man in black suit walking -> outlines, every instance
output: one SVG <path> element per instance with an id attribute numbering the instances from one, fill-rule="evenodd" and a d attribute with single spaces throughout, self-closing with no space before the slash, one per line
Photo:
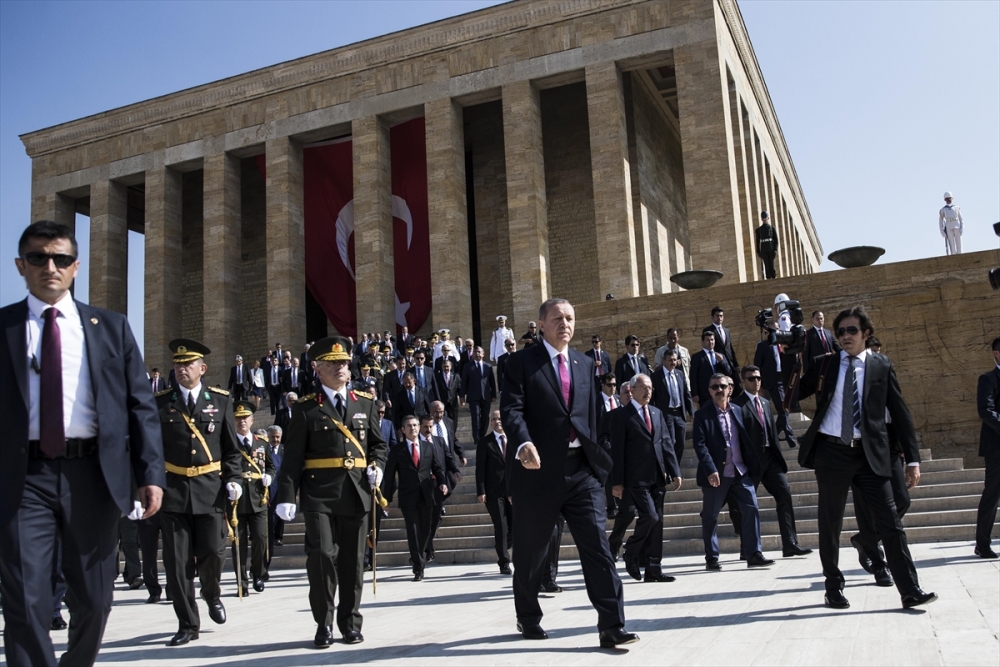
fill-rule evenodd
<path id="1" fill-rule="evenodd" d="M 905 609 L 937 600 L 935 593 L 925 593 L 920 587 L 901 523 L 897 515 L 891 487 L 891 456 L 885 425 L 885 414 L 888 409 L 907 463 L 906 482 L 911 489 L 920 482 L 919 451 L 912 419 L 901 394 L 892 364 L 885 356 L 867 352 L 865 340 L 875 332 L 864 308 L 856 307 L 840 312 L 834 322 L 834 330 L 843 351 L 817 359 L 801 382 L 801 397 L 817 394 L 815 417 L 803 438 L 798 458 L 802 467 L 815 469 L 819 495 L 818 521 L 820 556 L 826 581 L 825 603 L 832 608 L 843 609 L 851 606 L 843 593 L 844 577 L 839 568 L 839 542 L 847 494 L 852 487 L 864 496 L 884 545 L 891 573 Z"/>
<path id="2" fill-rule="evenodd" d="M 672 478 L 675 490 L 680 489 L 682 481 L 680 467 L 675 458 L 671 433 L 657 408 L 649 404 L 652 394 L 652 382 L 648 376 L 639 373 L 630 380 L 632 401 L 613 413 L 611 430 L 613 466 L 611 476 L 613 493 L 617 499 L 628 493 L 638 514 L 635 530 L 625 545 L 624 559 L 627 571 L 634 579 L 649 582 L 671 582 L 675 577 L 663 574 L 661 566 L 663 551 L 663 505 L 667 480 Z M 644 556 L 646 561 L 645 576 L 640 571 L 640 560 Z"/>
<path id="3" fill-rule="evenodd" d="M 594 362 L 595 390 L 595 398 L 600 401 L 601 386 L 600 379 L 614 370 L 611 365 L 609 354 L 602 347 L 602 339 L 600 335 L 594 334 L 591 338 L 591 348 L 585 352 L 585 355 L 591 358 Z"/>
<path id="4" fill-rule="evenodd" d="M 804 373 L 809 371 L 813 359 L 832 352 L 839 352 L 840 348 L 832 331 L 824 328 L 825 316 L 822 311 L 816 310 L 811 315 L 813 326 L 806 333 L 806 342 L 802 357 L 802 369 Z"/>
<path id="5" fill-rule="evenodd" d="M 242 356 L 236 354 L 235 361 L 235 365 L 231 368 L 227 388 L 231 395 L 234 404 L 247 398 L 249 394 L 251 383 L 250 373 L 244 364 Z"/>
<path id="6" fill-rule="evenodd" d="M 732 372 L 731 376 L 736 383 L 739 374 L 739 364 L 737 360 L 733 345 L 732 338 L 729 328 L 723 326 L 724 318 L 724 310 L 719 306 L 715 306 L 711 312 L 713 322 L 704 330 L 711 330 L 715 335 L 715 350 L 723 355 L 730 367 Z"/>
<path id="7" fill-rule="evenodd" d="M 162 377 L 158 368 L 153 368 L 149 380 L 152 391 L 154 394 L 164 390 L 167 388 L 167 381 Z"/>
<path id="8" fill-rule="evenodd" d="M 394 420 L 397 430 L 402 430 L 403 417 L 430 414 L 430 400 L 424 390 L 416 386 L 415 378 L 411 372 L 407 371 L 403 376 L 403 386 L 397 392 L 393 399 L 394 411 Z"/>
<path id="9" fill-rule="evenodd" d="M 385 473 L 385 498 L 391 503 L 397 487 L 399 491 L 399 506 L 404 518 L 411 563 L 415 581 L 422 581 L 425 564 L 425 551 L 429 534 L 432 511 L 435 503 L 434 498 L 435 488 L 442 493 L 447 493 L 448 489 L 444 483 L 434 480 L 445 480 L 445 474 L 434 445 L 429 441 L 419 438 L 419 419 L 412 414 L 401 418 L 403 438 L 389 453 Z"/>
<path id="10" fill-rule="evenodd" d="M 510 357 L 515 351 L 515 342 L 512 337 L 503 341 L 503 348 L 504 352 L 496 359 L 497 379 L 497 384 L 498 394 L 503 392 L 505 386 L 506 366 L 509 361 Z"/>
<path id="11" fill-rule="evenodd" d="M 431 521 L 425 551 L 427 563 L 436 560 L 434 539 L 443 517 L 446 513 L 444 505 L 462 478 L 461 470 L 458 465 L 462 459 L 456 457 L 454 448 L 455 442 L 454 433 L 449 431 L 442 421 L 436 421 L 434 415 L 438 409 L 434 406 L 440 406 L 440 417 L 444 417 L 443 405 L 436 401 L 431 404 L 431 414 L 423 414 L 419 416 L 420 423 L 419 428 L 420 437 L 434 445 L 436 458 L 441 462 L 445 475 L 441 480 L 445 484 L 447 491 L 435 489 L 434 504 L 431 514 Z"/>
<path id="12" fill-rule="evenodd" d="M 619 383 L 623 384 L 629 380 L 633 375 L 640 373 L 650 375 L 650 370 L 646 356 L 640 353 L 641 343 L 638 337 L 634 335 L 628 335 L 625 340 L 626 353 L 619 358 L 616 362 L 614 372 Z"/>
<path id="13" fill-rule="evenodd" d="M 787 417 L 786 390 L 783 371 L 793 366 L 795 362 L 795 356 L 786 354 L 780 350 L 780 346 L 772 345 L 766 339 L 759 342 L 756 347 L 753 364 L 760 369 L 762 378 L 762 387 L 767 393 L 774 407 L 776 414 L 776 425 L 780 436 L 783 432 L 790 449 L 797 447 L 796 437 Z M 800 394 L 800 398 L 805 397 Z"/>
<path id="14" fill-rule="evenodd" d="M 268 393 L 271 415 L 275 415 L 279 408 L 283 407 L 282 400 L 282 382 L 283 374 L 278 355 L 274 355 L 266 358 L 269 360 L 266 365 L 262 364 L 265 383 L 265 387 Z"/>
<path id="15" fill-rule="evenodd" d="M 472 360 L 466 364 L 462 371 L 462 376 L 460 390 L 460 397 L 469 407 L 472 425 L 473 439 L 478 442 L 485 434 L 492 401 L 496 398 L 496 384 L 491 365 L 483 361 L 484 357 L 483 347 L 478 346 L 473 349 Z"/>
<path id="16" fill-rule="evenodd" d="M 495 409 L 490 416 L 491 431 L 478 442 L 476 458 L 476 489 L 478 502 L 484 503 L 490 515 L 494 530 L 494 538 L 500 574 L 511 575 L 509 551 L 512 545 L 512 507 L 507 493 L 505 481 L 505 461 L 507 445 L 507 439 L 503 429 L 500 411 Z"/>
<path id="17" fill-rule="evenodd" d="M 597 611 L 601 646 L 606 648 L 637 641 L 639 636 L 625 631 L 622 583 L 616 571 L 605 532 L 604 484 L 611 469 L 611 454 L 597 443 L 592 360 L 569 347 L 575 327 L 575 312 L 570 302 L 554 298 L 542 304 L 539 312 L 543 341 L 515 354 L 508 365 L 507 388 L 501 400 L 502 422 L 510 441 L 506 458 L 508 491 L 519 514 L 514 526 L 514 598 L 519 630 L 525 639 L 546 639 L 538 597 L 556 517 L 560 512 L 571 528 L 579 552 L 589 598 Z"/>
<path id="18" fill-rule="evenodd" d="M 732 369 L 723 355 L 715 350 L 716 343 L 715 332 L 711 329 L 707 329 L 702 332 L 701 338 L 702 342 L 702 350 L 692 355 L 690 380 L 692 393 L 695 401 L 701 407 L 712 402 L 712 396 L 708 389 L 711 376 L 716 373 L 732 376 Z"/>
<path id="19" fill-rule="evenodd" d="M 52 574 L 59 555 L 69 594 L 70 632 L 62 664 L 87 665 L 95 663 L 111 607 L 120 518 L 137 510 L 140 517 L 154 516 L 160 508 L 165 480 L 163 451 L 155 404 L 139 349 L 124 315 L 74 301 L 69 291 L 79 269 L 78 248 L 72 229 L 57 223 L 42 220 L 27 227 L 20 238 L 15 263 L 29 293 L 26 299 L 0 309 L 0 420 L 5 432 L 0 444 L 0 594 L 3 600 L 5 658 L 10 666 L 55 666 L 56 660 L 49 631 L 53 616 Z"/>
<path id="20" fill-rule="evenodd" d="M 682 459 L 686 436 L 687 420 L 694 412 L 691 394 L 687 386 L 680 363 L 680 357 L 677 349 L 668 349 L 663 355 L 663 366 L 652 375 L 653 387 L 653 397 L 652 402 L 662 413 L 672 436 L 675 458 L 679 464 Z"/>
<path id="21" fill-rule="evenodd" d="M 801 548 L 798 544 L 791 491 L 787 479 L 788 468 L 777 442 L 777 430 L 769 403 L 759 396 L 761 380 L 760 368 L 749 364 L 741 370 L 744 392 L 732 402 L 743 409 L 743 422 L 750 437 L 749 446 L 753 447 L 761 464 L 759 476 L 754 479 L 755 492 L 761 483 L 774 498 L 782 543 L 783 557 L 808 555 L 813 550 Z"/>
<path id="22" fill-rule="evenodd" d="M 981 558 L 994 559 L 998 557 L 991 547 L 991 534 L 996 518 L 997 509 L 1000 502 L 1000 336 L 992 341 L 991 347 L 995 368 L 979 377 L 977 392 L 977 405 L 978 413 L 983 422 L 981 429 L 979 455 L 985 459 L 985 485 L 978 509 L 975 554 Z"/>
<path id="23" fill-rule="evenodd" d="M 434 371 L 436 398 L 443 403 L 448 418 L 453 422 L 457 419 L 457 410 L 459 402 L 460 380 L 454 368 L 454 363 L 449 357 L 443 360 L 441 369 Z"/>

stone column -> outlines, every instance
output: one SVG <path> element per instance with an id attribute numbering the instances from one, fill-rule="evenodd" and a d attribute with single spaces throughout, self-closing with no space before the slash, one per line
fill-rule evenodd
<path id="1" fill-rule="evenodd" d="M 90 210 L 91 214 L 90 247 L 89 299 L 91 305 L 109 309 L 123 314 L 127 314 L 127 270 L 128 266 L 127 187 L 115 181 L 100 180 L 90 186 Z"/>
<path id="2" fill-rule="evenodd" d="M 537 319 L 538 306 L 550 297 L 548 230 L 540 102 L 538 92 L 528 80 L 503 85 L 502 94 L 504 138 L 513 312 L 513 321 L 523 328 L 528 321 Z"/>
<path id="3" fill-rule="evenodd" d="M 228 370 L 233 363 L 234 356 L 242 352 L 242 326 L 240 288 L 242 283 L 241 238 L 241 166 L 238 158 L 224 153 L 209 156 L 204 159 L 203 214 L 203 341 L 212 351 L 209 382 L 223 386 L 228 382 Z M 302 341 L 289 341 L 289 350 Z"/>
<path id="4" fill-rule="evenodd" d="M 355 263 L 358 333 L 388 330 L 396 331 L 393 247 L 393 223 L 391 200 L 390 141 L 388 124 L 376 115 L 352 121 Z"/>
<path id="5" fill-rule="evenodd" d="M 32 196 L 30 223 L 42 220 L 50 220 L 67 226 L 75 231 L 75 201 L 71 198 L 55 193 Z"/>
<path id="6" fill-rule="evenodd" d="M 692 269 L 717 269 L 724 272 L 723 285 L 746 281 L 746 268 L 742 245 L 738 192 L 728 95 L 727 75 L 717 39 L 713 38 L 706 41 L 674 48 L 675 69 L 677 81 L 682 153 L 683 158 Z"/>
<path id="7" fill-rule="evenodd" d="M 430 238 L 433 330 L 448 328 L 467 336 L 472 332 L 472 307 L 466 190 L 465 156 L 462 108 L 448 97 L 425 104 L 425 128 L 427 159 L 428 199 Z"/>
<path id="8" fill-rule="evenodd" d="M 301 145 L 287 137 L 268 140 L 265 145 L 266 161 L 267 301 L 267 346 L 280 341 L 285 349 L 298 350 L 306 340 L 303 205 L 303 173 Z"/>
<path id="9" fill-rule="evenodd" d="M 168 376 L 172 363 L 167 345 L 172 339 L 182 336 L 182 174 L 166 166 L 145 172 L 145 298 L 144 355 L 148 369 L 158 367 L 164 377 Z"/>
<path id="10" fill-rule="evenodd" d="M 600 300 L 605 293 L 613 293 L 618 299 L 639 296 L 639 284 L 635 229 L 633 216 L 631 170 L 638 166 L 630 165 L 621 72 L 613 61 L 587 66 L 585 71 L 595 219 L 598 252 L 599 292 L 591 296 L 593 300 Z"/>

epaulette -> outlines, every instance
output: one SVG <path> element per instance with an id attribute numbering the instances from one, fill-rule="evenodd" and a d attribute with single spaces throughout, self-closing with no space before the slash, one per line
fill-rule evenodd
<path id="1" fill-rule="evenodd" d="M 230 395 L 230 392 L 219 387 L 208 387 L 208 391 L 209 391 L 223 395 L 228 396 Z"/>
<path id="2" fill-rule="evenodd" d="M 254 434 L 254 438 L 263 442 L 268 443 L 269 441 L 267 437 L 262 436 L 258 434 Z"/>
<path id="3" fill-rule="evenodd" d="M 367 392 L 356 390 L 355 389 L 354 394 L 361 397 L 366 398 L 369 400 L 374 400 L 375 396 Z"/>
<path id="4" fill-rule="evenodd" d="M 164 390 L 163 390 L 154 394 L 154 397 L 159 397 L 164 396 L 173 392 L 174 390 L 173 388 L 169 388 Z"/>
<path id="5" fill-rule="evenodd" d="M 296 403 L 303 403 L 315 399 L 317 395 L 315 393 L 311 393 L 311 394 L 306 395 L 298 399 L 297 399 Z"/>

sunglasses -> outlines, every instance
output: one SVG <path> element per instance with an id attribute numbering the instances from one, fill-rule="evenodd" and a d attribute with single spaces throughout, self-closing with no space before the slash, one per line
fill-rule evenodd
<path id="1" fill-rule="evenodd" d="M 746 380 L 754 382 L 758 382 L 762 380 L 761 376 L 749 376 L 745 378 Z"/>
<path id="2" fill-rule="evenodd" d="M 860 334 L 860 329 L 855 326 L 849 326 L 847 327 L 842 327 L 837 329 L 835 333 L 838 338 L 842 337 L 846 334 L 853 336 Z"/>
<path id="3" fill-rule="evenodd" d="M 709 386 L 709 389 L 713 391 L 719 391 L 723 390 L 729 386 L 728 384 L 713 384 Z"/>
<path id="4" fill-rule="evenodd" d="M 508 347 L 513 347 L 516 345 L 512 342 L 510 343 L 506 343 L 505 346 Z"/>
<path id="5" fill-rule="evenodd" d="M 63 269 L 69 268 L 77 259 L 75 256 L 64 254 L 50 254 L 39 252 L 27 252 L 23 259 L 29 264 L 36 267 L 45 267 L 51 259 L 56 268 Z"/>
<path id="6" fill-rule="evenodd" d="M 611 383 L 605 383 L 605 386 L 612 387 L 616 387 L 617 385 L 618 384 L 613 382 Z"/>

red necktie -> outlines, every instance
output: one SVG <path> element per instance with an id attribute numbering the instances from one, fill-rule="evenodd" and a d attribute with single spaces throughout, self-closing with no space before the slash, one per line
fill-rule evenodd
<path id="1" fill-rule="evenodd" d="M 570 411 L 572 411 L 570 399 L 570 379 L 568 369 L 566 365 L 566 360 L 563 354 L 558 354 L 557 356 L 559 367 L 559 371 L 561 391 L 565 404 Z M 576 432 L 572 425 L 570 425 L 569 441 L 572 442 L 576 439 Z"/>
<path id="2" fill-rule="evenodd" d="M 63 453 L 66 447 L 64 424 L 63 397 L 63 374 L 61 352 L 61 334 L 57 319 L 59 311 L 51 306 L 43 314 L 45 319 L 42 340 L 42 364 L 40 375 L 40 449 L 47 458 L 55 458 Z"/>
<path id="3" fill-rule="evenodd" d="M 419 467 L 420 456 L 419 451 L 419 441 L 412 443 L 412 459 L 415 467 Z"/>
<path id="4" fill-rule="evenodd" d="M 759 398 L 755 397 L 754 400 L 755 405 L 758 418 L 762 426 L 763 426 L 765 422 L 761 404 L 760 403 Z"/>
<path id="5" fill-rule="evenodd" d="M 648 406 L 643 406 L 643 411 L 645 423 L 646 427 L 650 434 L 652 434 L 653 428 L 650 416 L 648 410 Z"/>
<path id="6" fill-rule="evenodd" d="M 502 455 L 505 459 L 506 445 L 506 439 L 504 435 L 500 435 L 499 437 Z"/>
<path id="7" fill-rule="evenodd" d="M 830 351 L 829 344 L 824 330 L 820 330 L 820 336 L 824 350 L 824 352 L 829 353 Z"/>

